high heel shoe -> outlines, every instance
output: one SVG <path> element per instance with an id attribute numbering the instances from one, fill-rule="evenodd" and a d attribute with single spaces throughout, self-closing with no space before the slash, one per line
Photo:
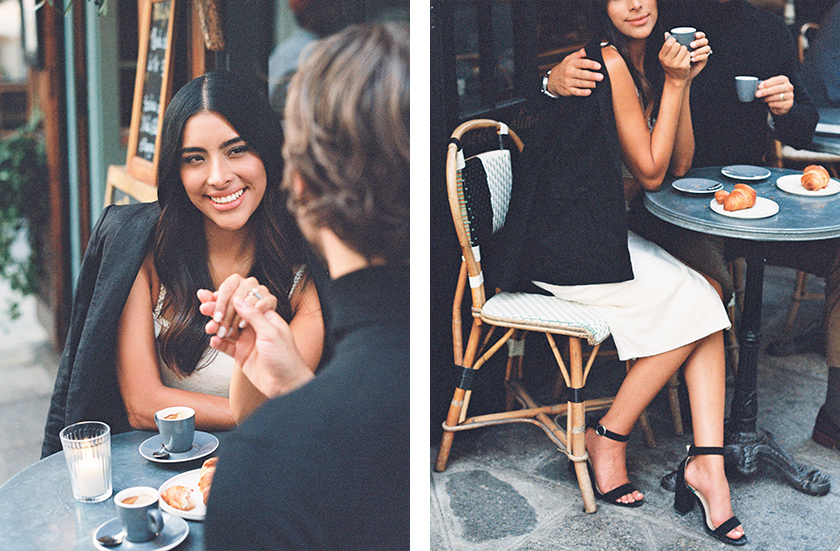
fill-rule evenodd
<path id="1" fill-rule="evenodd" d="M 693 456 L 702 455 L 724 455 L 724 447 L 700 447 L 690 446 L 687 457 L 681 465 L 677 473 L 674 508 L 681 516 L 693 509 L 695 502 L 699 504 L 703 513 L 705 530 L 718 540 L 725 543 L 738 546 L 746 544 L 747 540 L 746 533 L 736 539 L 726 536 L 729 532 L 741 524 L 737 517 L 733 516 L 715 528 L 712 523 L 710 510 L 708 502 L 704 496 L 688 484 L 685 479 L 685 468 Z"/>
<path id="2" fill-rule="evenodd" d="M 594 494 L 597 499 L 616 506 L 633 508 L 641 506 L 644 502 L 644 499 L 628 503 L 617 501 L 623 496 L 638 491 L 636 487 L 629 483 L 621 485 L 605 493 L 601 493 L 597 483 L 591 461 L 587 458 L 587 471 L 589 475 Z M 603 425 L 599 424 L 594 427 L 596 435 L 620 442 L 627 442 L 629 439 L 629 435 L 620 435 L 608 430 Z M 569 461 L 569 466 L 570 470 L 574 470 L 574 463 Z"/>

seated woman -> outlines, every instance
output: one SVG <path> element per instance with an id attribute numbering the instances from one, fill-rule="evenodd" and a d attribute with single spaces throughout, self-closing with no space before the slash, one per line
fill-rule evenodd
<path id="1" fill-rule="evenodd" d="M 747 539 L 732 511 L 722 455 L 725 388 L 723 331 L 730 323 L 718 295 L 706 279 L 649 242 L 627 231 L 626 203 L 640 188 L 657 189 L 669 169 L 679 176 L 690 168 L 694 147 L 689 104 L 690 81 L 704 68 L 710 49 L 703 33 L 697 33 L 692 53 L 665 34 L 657 23 L 658 9 L 656 0 L 595 0 L 591 19 L 595 34 L 586 54 L 606 68 L 605 81 L 590 96 L 566 99 L 552 105 L 534 147 L 525 146 L 507 224 L 508 234 L 501 237 L 510 251 L 503 278 L 509 288 L 514 282 L 526 282 L 564 299 L 586 304 L 599 312 L 609 324 L 620 358 L 636 360 L 605 416 L 585 436 L 590 472 L 596 497 L 616 505 L 634 507 L 643 504 L 644 495 L 629 483 L 625 462 L 627 436 L 642 412 L 673 374 L 684 364 L 691 407 L 695 445 L 680 470 L 675 507 L 685 513 L 694 496 L 702 496 L 705 525 L 720 540 L 740 546 Z"/>
<path id="2" fill-rule="evenodd" d="M 317 293 L 304 265 L 304 245 L 293 218 L 288 214 L 280 187 L 283 174 L 281 124 L 255 83 L 243 76 L 219 70 L 190 81 L 174 96 L 166 111 L 161 134 L 157 203 L 107 207 L 92 234 L 74 301 L 74 312 L 50 410 L 43 455 L 61 450 L 57 435 L 63 426 L 85 418 L 105 420 L 115 433 L 135 429 L 155 429 L 154 412 L 170 405 L 184 405 L 195 409 L 197 428 L 205 430 L 231 429 L 236 424 L 228 394 L 236 369 L 231 359 L 210 349 L 196 293 L 201 288 L 215 288 L 233 274 L 257 277 L 265 284 L 256 291 L 266 296 L 257 306 L 274 309 L 290 324 L 301 355 L 313 371 L 321 358 L 323 327 Z M 244 390 L 242 395 L 258 400 L 255 393 Z"/>

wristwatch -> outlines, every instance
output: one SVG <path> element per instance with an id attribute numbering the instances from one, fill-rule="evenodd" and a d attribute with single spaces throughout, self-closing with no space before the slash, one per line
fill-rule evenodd
<path id="1" fill-rule="evenodd" d="M 552 93 L 547 89 L 549 77 L 551 70 L 549 70 L 544 76 L 542 80 L 541 92 L 552 99 L 556 99 L 560 97 Z"/>

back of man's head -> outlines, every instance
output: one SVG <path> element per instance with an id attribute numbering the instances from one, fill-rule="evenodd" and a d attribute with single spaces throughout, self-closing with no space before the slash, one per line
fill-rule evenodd
<path id="1" fill-rule="evenodd" d="M 292 174 L 299 174 L 305 184 L 304 194 L 290 198 L 299 215 L 315 227 L 328 227 L 348 246 L 368 259 L 380 259 L 390 263 L 407 262 L 409 257 L 409 42 L 407 26 L 393 23 L 355 25 L 319 42 L 306 59 L 291 82 L 285 111 L 286 139 L 283 151 L 286 162 L 285 188 L 291 189 Z"/>

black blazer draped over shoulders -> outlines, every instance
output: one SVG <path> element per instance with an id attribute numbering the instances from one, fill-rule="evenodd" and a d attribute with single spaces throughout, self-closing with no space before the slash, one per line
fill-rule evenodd
<path id="1" fill-rule="evenodd" d="M 514 170 L 514 185 L 506 226 L 497 234 L 493 252 L 501 259 L 498 275 L 498 286 L 506 290 L 514 290 L 528 286 L 534 280 L 560 285 L 601 284 L 625 281 L 633 278 L 627 242 L 627 221 L 621 167 L 621 150 L 615 123 L 610 84 L 598 43 L 587 45 L 587 57 L 601 63 L 604 78 L 589 96 L 541 100 L 540 123 L 532 130 Z"/>
<path id="2" fill-rule="evenodd" d="M 127 297 L 151 245 L 155 226 L 160 213 L 159 205 L 155 202 L 108 207 L 104 210 L 92 233 L 83 260 L 74 295 L 70 325 L 51 400 L 42 448 L 42 458 L 61 450 L 59 433 L 65 426 L 84 420 L 97 420 L 107 423 L 114 434 L 131 430 L 117 381 L 115 363 L 116 331 Z"/>

